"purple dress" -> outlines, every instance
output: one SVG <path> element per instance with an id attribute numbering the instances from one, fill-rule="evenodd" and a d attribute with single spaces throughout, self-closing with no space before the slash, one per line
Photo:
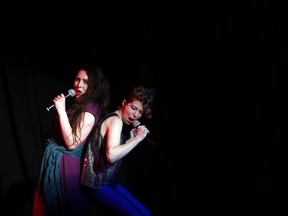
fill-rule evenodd
<path id="1" fill-rule="evenodd" d="M 70 151 L 66 149 L 61 134 L 58 121 L 56 121 L 51 131 L 51 135 L 47 141 L 47 145 L 43 155 L 39 179 L 39 184 L 35 192 L 33 210 L 33 215 L 70 215 L 68 216 L 77 215 L 90 215 L 90 207 L 86 199 L 81 190 L 80 183 L 80 179 L 81 159 L 84 142 L 75 149 Z M 95 125 L 99 118 L 98 114 L 99 106 L 93 103 L 89 103 L 84 111 L 91 113 L 95 118 Z M 40 194 L 40 197 L 37 195 Z"/>

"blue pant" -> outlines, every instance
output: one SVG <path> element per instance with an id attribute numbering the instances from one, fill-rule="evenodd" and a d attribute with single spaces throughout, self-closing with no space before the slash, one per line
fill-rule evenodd
<path id="1" fill-rule="evenodd" d="M 105 185 L 96 190 L 90 189 L 85 189 L 84 191 L 92 205 L 97 207 L 103 209 L 112 215 L 138 216 L 152 216 L 151 212 L 142 204 L 125 188 L 121 184 L 117 183 L 112 185 Z"/>

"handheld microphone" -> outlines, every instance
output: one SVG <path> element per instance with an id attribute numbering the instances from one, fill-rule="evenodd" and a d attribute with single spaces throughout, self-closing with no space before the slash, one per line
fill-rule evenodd
<path id="1" fill-rule="evenodd" d="M 68 94 L 64 97 L 66 98 L 70 96 L 72 97 L 75 96 L 75 90 L 74 89 L 70 89 L 69 91 L 68 89 Z M 54 104 L 49 107 L 46 107 L 47 111 L 51 111 L 49 110 L 54 107 Z"/>
<path id="2" fill-rule="evenodd" d="M 135 129 L 136 128 L 141 125 L 140 121 L 136 120 L 132 123 L 132 125 Z M 147 137 L 146 135 L 145 139 L 149 144 L 153 145 L 156 143 L 150 139 L 149 138 L 147 133 Z"/>

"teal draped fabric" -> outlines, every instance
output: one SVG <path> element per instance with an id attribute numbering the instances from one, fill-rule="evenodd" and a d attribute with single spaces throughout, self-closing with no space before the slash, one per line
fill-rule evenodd
<path id="1" fill-rule="evenodd" d="M 63 153 L 80 158 L 83 150 L 83 145 L 79 145 L 76 149 L 72 150 L 67 150 L 65 147 L 57 145 L 53 139 L 48 139 L 41 166 L 39 184 L 40 188 L 39 192 L 44 199 L 48 212 L 52 215 L 56 215 L 61 214 L 63 205 L 63 200 L 60 179 L 60 165 L 61 157 Z"/>

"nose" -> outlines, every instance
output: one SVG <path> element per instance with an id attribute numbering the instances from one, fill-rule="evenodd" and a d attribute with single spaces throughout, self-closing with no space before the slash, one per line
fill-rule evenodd
<path id="1" fill-rule="evenodd" d="M 137 119 L 141 116 L 139 111 L 137 110 L 135 110 L 133 114 L 135 116 L 133 117 Z"/>
<path id="2" fill-rule="evenodd" d="M 81 79 L 78 84 L 78 87 L 82 87 L 83 85 L 83 81 Z"/>

